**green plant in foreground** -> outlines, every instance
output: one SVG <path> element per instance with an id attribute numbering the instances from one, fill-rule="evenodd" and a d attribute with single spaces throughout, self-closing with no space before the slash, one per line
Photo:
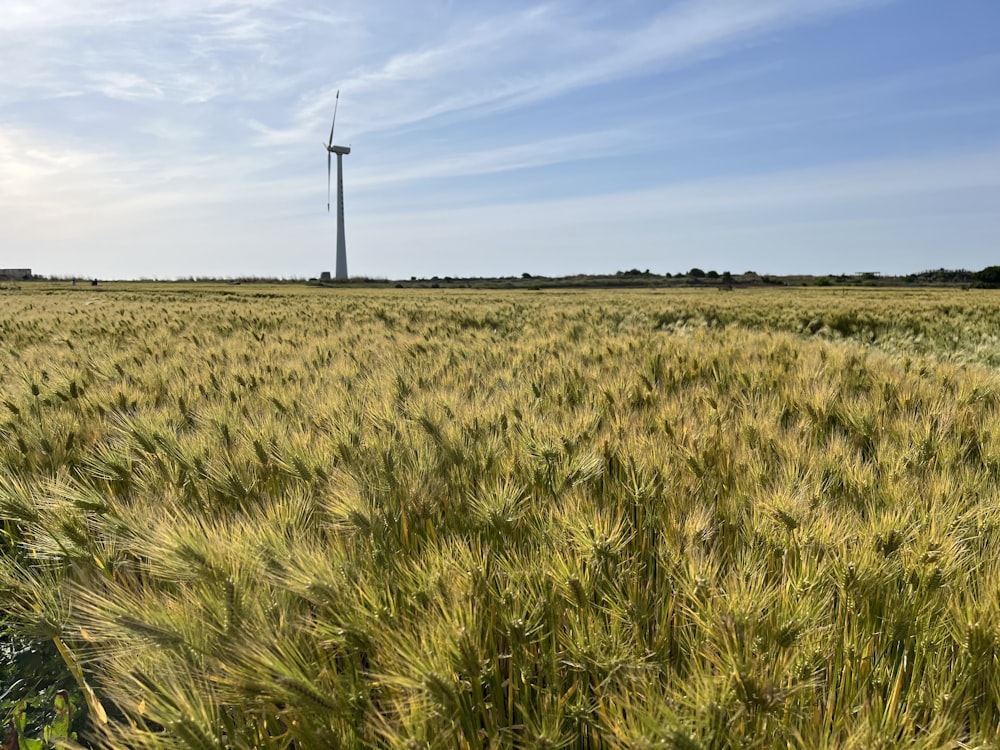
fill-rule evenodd
<path id="1" fill-rule="evenodd" d="M 20 713 L 20 734 L 30 736 L 42 736 L 44 726 L 53 725 L 57 693 L 63 692 L 79 710 L 81 702 L 78 688 L 52 640 L 38 640 L 38 635 L 27 637 L 15 636 L 9 630 L 4 632 L 0 644 L 0 725 L 13 733 L 15 715 Z M 72 731 L 82 730 L 86 723 L 86 711 L 76 710 L 72 712 Z"/>
<path id="2" fill-rule="evenodd" d="M 28 722 L 27 715 L 27 702 L 23 701 L 14 709 L 12 721 L 12 728 L 17 744 L 18 750 L 42 750 L 47 747 L 53 747 L 62 743 L 61 741 L 76 740 L 76 734 L 71 731 L 73 709 L 69 695 L 66 691 L 57 691 L 53 699 L 53 716 L 51 722 L 42 726 L 42 738 L 30 738 L 26 736 Z"/>

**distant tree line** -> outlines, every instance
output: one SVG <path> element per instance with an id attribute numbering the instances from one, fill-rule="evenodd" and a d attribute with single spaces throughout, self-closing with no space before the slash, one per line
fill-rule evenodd
<path id="1" fill-rule="evenodd" d="M 325 281 L 315 278 L 259 276 L 240 276 L 230 277 L 196 276 L 178 277 L 174 281 L 184 283 L 272 284 L 303 283 L 326 286 L 411 286 L 439 288 L 444 285 L 460 285 L 470 287 L 500 286 L 504 287 L 527 286 L 535 288 L 542 284 L 553 286 L 634 286 L 655 284 L 662 280 L 673 280 L 672 285 L 714 282 L 724 285 L 782 285 L 795 284 L 823 286 L 862 284 L 866 285 L 919 284 L 944 284 L 983 288 L 1000 288 L 1000 264 L 977 271 L 941 268 L 898 276 L 867 273 L 816 275 L 760 275 L 750 270 L 737 274 L 693 267 L 675 274 L 635 268 L 620 270 L 612 274 L 577 274 L 565 276 L 548 276 L 526 272 L 518 276 L 498 277 L 441 277 L 419 278 L 411 275 L 408 282 L 380 277 L 353 276 L 349 279 Z M 80 276 L 30 274 L 17 280 L 24 281 L 68 282 L 76 280 L 91 281 L 88 277 Z M 139 282 L 171 281 L 153 278 L 137 278 Z M 0 281 L 5 279 L 0 268 Z"/>

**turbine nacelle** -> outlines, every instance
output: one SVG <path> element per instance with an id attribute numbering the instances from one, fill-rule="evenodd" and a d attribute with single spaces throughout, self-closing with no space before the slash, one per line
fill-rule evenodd
<path id="1" fill-rule="evenodd" d="M 352 148 L 348 147 L 332 145 L 324 144 L 324 147 L 331 153 L 335 153 L 341 155 L 345 155 L 350 154 Z"/>

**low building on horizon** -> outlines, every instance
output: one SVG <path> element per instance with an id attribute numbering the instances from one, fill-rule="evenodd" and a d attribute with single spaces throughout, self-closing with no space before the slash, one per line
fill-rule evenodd
<path id="1" fill-rule="evenodd" d="M 0 268 L 0 279 L 5 280 L 30 280 L 32 277 L 32 273 L 30 268 L 8 269 Z"/>

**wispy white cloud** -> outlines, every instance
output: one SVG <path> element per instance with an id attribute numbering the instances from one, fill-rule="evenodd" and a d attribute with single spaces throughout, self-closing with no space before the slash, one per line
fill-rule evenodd
<path id="1" fill-rule="evenodd" d="M 296 78 L 272 68 L 280 54 L 281 40 L 303 22 L 280 13 L 280 2 L 269 0 L 240 1 L 232 0 L 166 0 L 152 4 L 133 0 L 95 0 L 85 3 L 66 3 L 61 0 L 12 0 L 14 6 L 0 15 L 0 64 L 5 70 L 5 83 L 0 88 L 0 101 L 19 102 L 74 96 L 97 95 L 124 101 L 165 100 L 177 103 L 205 102 L 224 93 L 231 98 L 254 100 L 295 84 Z"/>
<path id="2" fill-rule="evenodd" d="M 238 211 L 241 204 L 265 209 L 277 196 L 296 195 L 305 190 L 301 180 L 285 175 L 263 176 L 262 165 L 250 154 L 188 156 L 171 164 L 156 153 L 135 154 L 68 146 L 56 139 L 41 139 L 34 132 L 0 127 L 0 227 L 11 226 L 11 220 L 38 222 L 32 232 L 38 235 L 53 231 L 84 231 L 88 224 L 97 221 L 114 221 L 136 216 L 182 210 L 193 216 Z"/>
<path id="3" fill-rule="evenodd" d="M 98 91 L 108 98 L 129 101 L 134 101 L 150 99 L 157 100 L 163 98 L 163 91 L 160 86 L 138 75 L 131 73 L 106 71 L 88 74 L 87 79 L 95 86 Z"/>
<path id="4" fill-rule="evenodd" d="M 8 201 L 28 195 L 38 189 L 44 181 L 52 180 L 68 171 L 82 171 L 102 160 L 102 153 L 64 147 L 58 142 L 39 142 L 26 133 L 11 129 L 0 129 L 0 196 L 4 196 Z"/>
<path id="5" fill-rule="evenodd" d="M 682 67 L 724 54 L 739 46 L 757 43 L 775 31 L 886 2 L 882 0 L 815 0 L 807 3 L 796 0 L 688 0 L 670 5 L 654 17 L 626 29 L 614 26 L 614 7 L 601 16 L 556 6 L 543 6 L 525 11 L 507 11 L 472 24 L 456 23 L 443 30 L 428 29 L 428 34 L 439 38 L 433 43 L 395 53 L 376 65 L 366 66 L 310 95 L 290 123 L 265 129 L 267 143 L 296 142 L 319 129 L 332 108 L 335 88 L 350 96 L 354 113 L 346 116 L 344 127 L 351 135 L 387 131 L 445 115 L 496 112 L 562 96 L 575 90 L 669 68 Z"/>
<path id="6" fill-rule="evenodd" d="M 609 156 L 636 149 L 638 145 L 634 132 L 627 129 L 598 131 L 474 151 L 450 153 L 433 158 L 428 157 L 418 161 L 388 162 L 377 165 L 370 163 L 364 173 L 352 181 L 352 188 L 371 189 L 380 186 L 427 179 L 484 175 Z"/>
<path id="7" fill-rule="evenodd" d="M 803 206 L 864 205 L 865 201 L 886 197 L 953 192 L 982 188 L 1000 188 L 1000 146 L 986 150 L 895 159 L 871 160 L 742 176 L 683 181 L 651 189 L 605 193 L 584 197 L 446 210 L 451 221 L 463 215 L 475 217 L 484 212 L 516 213 L 521 216 L 543 217 L 559 225 L 585 223 L 609 214 L 622 221 L 697 214 L 746 213 L 761 215 L 761 210 L 781 212 L 790 217 Z M 422 207 L 420 211 L 432 222 L 443 217 Z"/>
<path id="8" fill-rule="evenodd" d="M 905 142 L 906 159 L 862 160 L 886 145 L 828 151 L 822 137 L 850 120 L 853 127 L 912 124 L 918 118 L 951 117 L 949 124 L 975 121 L 964 147 L 982 146 L 994 106 L 986 91 L 1000 64 L 989 56 L 957 63 L 923 62 L 895 72 L 890 66 L 848 82 L 797 75 L 799 49 L 782 43 L 807 26 L 817 35 L 843 17 L 893 4 L 890 0 L 634 0 L 617 4 L 520 0 L 330 3 L 319 0 L 87 0 L 8 0 L 0 22 L 0 238 L 54 247 L 128 248 L 137 236 L 159 253 L 172 242 L 207 251 L 239 239 L 240 249 L 264 259 L 266 244 L 325 252 L 331 226 L 325 211 L 325 155 L 318 145 L 328 132 L 334 92 L 342 89 L 337 140 L 354 145 L 347 175 L 350 232 L 360 245 L 421 243 L 447 250 L 486 234 L 545 255 L 545 244 L 597 246 L 601 235 L 646 246 L 684 226 L 689 234 L 747 233 L 830 217 L 857 225 L 883 209 L 915 218 L 934 195 L 954 211 L 964 210 L 956 195 L 966 193 L 970 212 L 996 191 L 1000 164 L 993 148 L 947 154 L 963 142 L 941 129 L 939 155 L 920 154 L 926 144 Z M 965 91 L 965 96 L 931 98 L 926 91 Z M 796 158 L 780 159 L 786 133 Z M 271 221 L 273 234 L 250 231 Z M 512 195 L 530 195 L 533 201 L 509 202 Z"/>
<path id="9" fill-rule="evenodd" d="M 235 11 L 248 8 L 265 9 L 276 5 L 272 0 L 162 0 L 153 4 L 139 0 L 89 0 L 85 3 L 74 3 L 63 0 L 6 0 L 4 11 L 0 16 L 0 32 L 56 31 L 67 28 L 91 28 L 113 26 L 123 26 L 197 16 L 229 9 Z"/>
<path id="10" fill-rule="evenodd" d="M 382 36 L 385 7 L 362 13 L 331 13 L 322 6 L 277 0 L 169 0 L 153 4 L 130 0 L 99 0 L 70 6 L 60 0 L 12 0 L 12 9 L 0 16 L 0 42 L 31 34 L 32 44 L 48 48 L 44 55 L 4 54 L 0 43 L 0 64 L 14 73 L 7 96 L 53 96 L 96 94 L 127 101 L 156 100 L 203 103 L 217 97 L 244 102 L 263 101 L 280 94 L 299 92 L 300 102 L 248 118 L 258 131 L 257 146 L 283 146 L 305 142 L 324 129 L 336 88 L 342 89 L 352 107 L 343 113 L 342 131 L 348 139 L 367 133 L 390 131 L 443 116 L 478 116 L 555 98 L 579 89 L 671 67 L 684 66 L 760 40 L 776 30 L 849 11 L 885 0 L 816 0 L 806 3 L 783 0 L 686 0 L 669 5 L 657 15 L 623 26 L 611 8 L 600 11 L 571 5 L 553 4 L 477 12 L 462 7 L 449 24 L 413 16 L 416 30 L 402 39 Z M 296 45 L 319 24 L 329 27 L 329 63 L 323 86 L 315 87 L 319 57 L 303 57 Z M 101 30 L 76 40 L 76 30 Z M 430 40 L 408 47 L 403 39 Z"/>

